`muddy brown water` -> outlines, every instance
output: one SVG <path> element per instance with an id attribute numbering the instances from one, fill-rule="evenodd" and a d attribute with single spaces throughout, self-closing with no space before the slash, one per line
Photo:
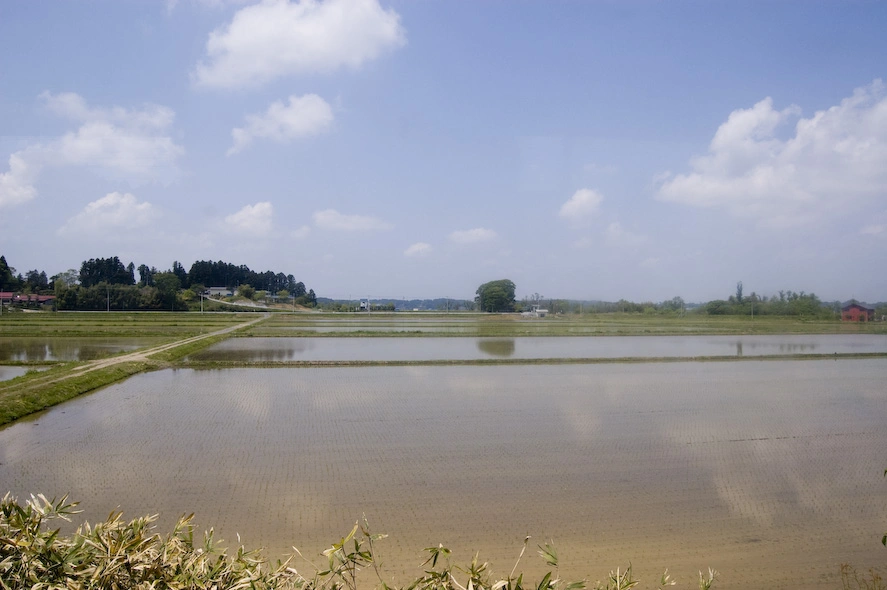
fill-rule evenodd
<path id="1" fill-rule="evenodd" d="M 219 361 L 378 361 L 467 360 L 508 357 L 518 359 L 647 357 L 651 358 L 717 356 L 751 356 L 813 354 L 887 353 L 887 335 L 764 335 L 760 336 L 699 336 L 525 337 L 513 338 L 491 337 L 427 337 L 412 339 L 393 337 L 362 338 L 358 337 L 316 338 L 305 337 L 237 338 L 226 340 L 192 356 L 193 360 Z"/>
<path id="2" fill-rule="evenodd" d="M 444 543 L 463 564 L 477 551 L 501 577 L 509 573 L 526 534 L 534 537 L 520 569 L 537 576 L 545 567 L 532 548 L 552 538 L 562 559 L 561 576 L 603 579 L 609 570 L 632 562 L 645 587 L 653 587 L 666 566 L 683 587 L 692 586 L 697 570 L 712 567 L 722 572 L 717 588 L 837 588 L 842 561 L 863 569 L 885 563 L 880 538 L 887 526 L 887 481 L 883 476 L 887 438 L 887 361 L 875 360 L 771 361 L 532 366 L 480 366 L 281 369 L 167 370 L 141 375 L 0 430 L 0 487 L 24 498 L 31 493 L 64 494 L 81 501 L 85 517 L 94 522 L 118 507 L 130 516 L 159 512 L 167 529 L 176 516 L 196 511 L 198 526 L 214 526 L 222 536 L 279 556 L 294 544 L 319 564 L 318 552 L 341 537 L 364 514 L 376 531 L 391 535 L 379 544 L 384 570 L 401 582 L 419 573 L 423 547 Z"/>

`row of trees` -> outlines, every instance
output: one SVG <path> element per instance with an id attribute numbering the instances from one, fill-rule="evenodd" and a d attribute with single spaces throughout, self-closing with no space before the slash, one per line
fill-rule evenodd
<path id="1" fill-rule="evenodd" d="M 193 286 L 214 287 L 223 287 L 233 290 L 242 285 L 249 285 L 256 289 L 274 293 L 285 291 L 296 298 L 308 294 L 304 283 L 297 281 L 293 275 L 270 271 L 258 272 L 251 270 L 247 265 L 237 265 L 221 261 L 195 261 L 187 272 L 181 263 L 174 261 L 170 270 L 166 271 L 177 277 L 182 288 L 189 288 Z M 101 283 L 125 285 L 136 285 L 135 270 L 139 273 L 138 286 L 155 286 L 158 269 L 143 264 L 137 267 L 131 262 L 125 267 L 117 256 L 105 259 L 101 258 L 91 259 L 82 263 L 78 277 L 79 284 L 85 288 Z"/>
<path id="2" fill-rule="evenodd" d="M 796 292 L 789 290 L 782 290 L 770 297 L 757 295 L 754 291 L 749 296 L 744 295 L 743 285 L 741 281 L 736 284 L 735 294 L 730 296 L 727 300 L 713 300 L 704 305 L 704 311 L 710 315 L 767 315 L 821 317 L 831 317 L 840 313 L 841 303 L 837 301 L 831 302 L 822 302 L 814 293 Z"/>
<path id="3" fill-rule="evenodd" d="M 15 268 L 8 265 L 5 256 L 0 255 L 0 291 L 14 292 L 25 291 L 32 293 L 38 293 L 50 288 L 50 282 L 45 272 L 34 270 L 29 271 L 23 275 L 17 272 Z"/>
<path id="4" fill-rule="evenodd" d="M 255 272 L 245 265 L 236 265 L 224 262 L 197 261 L 188 272 L 180 262 L 174 261 L 171 269 L 164 271 L 143 264 L 137 267 L 131 262 L 126 265 L 116 256 L 105 258 L 93 258 L 82 262 L 79 270 L 71 269 L 48 278 L 45 272 L 34 270 L 22 275 L 8 265 L 4 256 L 0 255 L 0 291 L 55 295 L 58 309 L 69 310 L 124 310 L 187 309 L 190 302 L 196 301 L 210 287 L 225 287 L 251 299 L 265 298 L 269 293 L 276 300 L 293 298 L 295 303 L 310 306 L 316 304 L 316 295 L 291 274 L 277 273 L 271 271 Z M 136 282 L 136 270 L 140 278 Z"/>

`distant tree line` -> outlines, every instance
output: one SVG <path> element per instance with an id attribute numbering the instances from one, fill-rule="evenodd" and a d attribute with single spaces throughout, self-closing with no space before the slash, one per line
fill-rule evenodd
<path id="1" fill-rule="evenodd" d="M 817 317 L 832 317 L 840 312 L 841 302 L 824 303 L 813 293 L 798 292 L 782 290 L 770 297 L 758 295 L 754 292 L 747 296 L 743 296 L 743 285 L 741 281 L 736 284 L 735 294 L 730 296 L 727 300 L 713 300 L 705 304 L 704 311 L 710 315 L 767 315 Z"/>
<path id="2" fill-rule="evenodd" d="M 271 271 L 257 272 L 244 265 L 236 265 L 222 261 L 196 261 L 187 272 L 181 263 L 174 261 L 171 268 L 163 272 L 143 264 L 137 267 L 131 262 L 126 265 L 116 256 L 108 258 L 93 258 L 82 262 L 79 271 L 73 268 L 48 278 L 44 271 L 28 271 L 24 277 L 7 264 L 5 257 L 0 255 L 0 291 L 55 295 L 57 308 L 63 310 L 186 310 L 210 287 L 224 287 L 233 291 L 246 292 L 253 298 L 271 293 L 275 299 L 292 297 L 295 303 L 312 306 L 316 303 L 316 295 L 291 274 L 277 273 Z"/>
<path id="3" fill-rule="evenodd" d="M 5 256 L 0 255 L 0 291 L 11 292 L 16 292 L 39 293 L 50 288 L 50 282 L 45 272 L 36 270 L 29 271 L 23 275 L 17 272 L 15 268 L 8 265 Z"/>
<path id="4" fill-rule="evenodd" d="M 439 311 L 443 312 L 470 311 L 475 310 L 475 301 L 451 298 L 421 299 L 402 299 L 380 298 L 369 300 L 371 311 Z M 359 311 L 361 301 L 366 302 L 366 299 L 347 300 L 324 298 L 317 298 L 317 306 L 324 311 L 345 312 Z"/>

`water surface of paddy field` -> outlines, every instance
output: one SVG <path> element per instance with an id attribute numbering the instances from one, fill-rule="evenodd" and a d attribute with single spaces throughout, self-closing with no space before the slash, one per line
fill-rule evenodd
<path id="1" fill-rule="evenodd" d="M 9 380 L 20 376 L 26 373 L 27 369 L 23 367 L 9 366 L 0 366 L 0 381 Z"/>
<path id="2" fill-rule="evenodd" d="M 523 318 L 519 314 L 423 313 L 400 312 L 396 313 L 328 313 L 275 313 L 270 320 L 250 329 L 248 336 L 320 335 L 332 337 L 351 334 L 364 336 L 381 335 L 418 336 L 442 335 L 517 337 L 528 336 L 624 335 L 746 334 L 867 333 L 887 334 L 887 322 L 856 323 L 798 317 L 711 316 L 704 314 L 693 314 L 668 316 L 624 313 L 550 315 L 544 318 Z"/>
<path id="3" fill-rule="evenodd" d="M 22 336 L 8 337 L 0 336 L 0 361 L 41 362 L 72 361 L 87 361 L 106 357 L 117 353 L 131 351 L 161 343 L 164 338 L 128 337 L 67 337 L 45 336 L 30 337 Z"/>
<path id="4" fill-rule="evenodd" d="M 562 576 L 598 578 L 631 560 L 640 576 L 651 584 L 666 566 L 687 586 L 697 570 L 711 566 L 722 572 L 719 588 L 838 587 L 839 563 L 850 562 L 863 569 L 883 562 L 884 450 L 887 446 L 885 360 L 869 360 L 611 365 L 397 367 L 293 369 L 166 370 L 139 376 L 0 429 L 0 483 L 17 495 L 70 493 L 95 521 L 118 507 L 130 515 L 160 512 L 167 527 L 177 516 L 196 511 L 199 525 L 214 526 L 229 540 L 239 532 L 247 546 L 265 545 L 276 556 L 295 543 L 313 558 L 364 514 L 376 530 L 392 535 L 379 545 L 390 572 L 416 575 L 422 548 L 444 542 L 463 563 L 479 550 L 500 576 L 508 574 L 526 533 L 538 543 L 553 537 L 562 559 Z M 521 569 L 540 572 L 542 561 L 526 557 Z"/>
<path id="5" fill-rule="evenodd" d="M 296 337 L 270 338 L 256 337 L 229 339 L 188 357 L 195 361 L 271 362 L 278 361 L 383 361 L 472 360 L 498 358 L 529 359 L 559 359 L 680 358 L 729 356 L 743 357 L 781 355 L 887 353 L 887 335 L 866 334 L 858 335 L 837 334 L 820 335 L 655 336 L 476 338 L 427 337 L 418 339 L 390 338 L 337 338 L 333 339 Z"/>

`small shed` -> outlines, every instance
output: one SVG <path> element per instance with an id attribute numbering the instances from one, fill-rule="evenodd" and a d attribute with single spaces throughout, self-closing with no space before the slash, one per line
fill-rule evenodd
<path id="1" fill-rule="evenodd" d="M 842 312 L 841 317 L 842 321 L 851 322 L 863 322 L 872 321 L 874 318 L 874 309 L 862 305 L 854 301 L 849 304 L 842 307 Z"/>

